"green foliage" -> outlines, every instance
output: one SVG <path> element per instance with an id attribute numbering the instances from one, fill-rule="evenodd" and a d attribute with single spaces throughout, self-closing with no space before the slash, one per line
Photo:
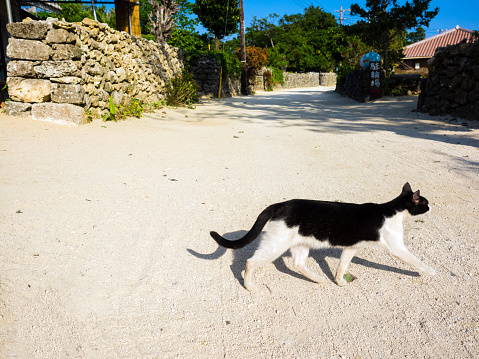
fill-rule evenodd
<path id="1" fill-rule="evenodd" d="M 475 40 L 479 40 L 479 34 L 478 30 L 474 30 L 472 33 L 471 37 L 471 41 L 474 42 Z"/>
<path id="2" fill-rule="evenodd" d="M 198 25 L 198 20 L 193 16 L 193 9 L 192 11 L 193 4 L 186 0 L 175 0 L 179 7 L 179 10 L 171 17 L 175 20 L 176 28 L 184 30 L 190 33 L 195 33 L 195 26 Z M 139 0 L 140 8 L 140 21 L 141 31 L 142 35 L 146 35 L 151 34 L 151 25 L 149 21 L 149 15 L 152 10 L 152 7 L 149 0 Z M 152 0 L 159 2 L 161 5 L 161 0 Z"/>
<path id="3" fill-rule="evenodd" d="M 188 57 L 188 54 L 196 52 L 203 51 L 207 49 L 207 45 L 206 44 L 208 41 L 207 35 L 199 35 L 198 32 L 180 28 L 176 27 L 177 28 L 173 29 L 171 37 L 167 41 L 167 43 L 172 46 L 180 48 L 186 51 Z"/>
<path id="4" fill-rule="evenodd" d="M 357 66 L 347 64 L 343 64 L 338 68 L 337 85 L 338 88 L 343 88 L 347 75 L 352 71 L 359 69 L 359 62 Z"/>
<path id="5" fill-rule="evenodd" d="M 71 1 L 67 2 L 61 4 L 61 9 L 58 15 L 54 16 L 60 18 L 60 19 L 64 18 L 68 22 L 81 22 L 84 18 L 88 18 L 93 19 L 93 15 L 91 7 L 84 4 L 78 3 Z"/>
<path id="6" fill-rule="evenodd" d="M 142 36 L 151 34 L 150 29 L 151 31 L 151 26 L 149 22 L 149 17 L 148 19 L 149 14 L 152 10 L 152 7 L 149 2 L 151 0 L 139 0 L 140 14 L 140 22 L 141 32 Z M 153 35 L 153 39 L 154 41 L 154 37 Z"/>
<path id="7" fill-rule="evenodd" d="M 238 78 L 241 76 L 241 72 L 242 68 L 240 60 L 233 53 L 213 50 L 204 52 L 202 51 L 198 51 L 192 52 L 187 54 L 186 68 L 196 64 L 201 55 L 205 55 L 210 58 L 216 58 L 217 62 L 221 63 L 222 69 L 223 77 L 229 76 L 230 77 Z"/>
<path id="8" fill-rule="evenodd" d="M 278 85 L 278 84 L 283 85 L 284 85 L 284 74 L 283 70 L 277 68 L 271 67 L 269 68 L 263 72 L 263 78 L 265 85 L 267 91 L 272 91 L 274 87 Z"/>
<path id="9" fill-rule="evenodd" d="M 365 43 L 371 47 L 379 50 L 384 62 L 383 66 L 386 70 L 387 76 L 391 70 L 390 61 L 390 56 L 394 57 L 401 56 L 401 49 L 404 44 L 403 41 L 407 30 L 420 26 L 428 26 L 430 21 L 436 16 L 439 10 L 437 7 L 432 11 L 428 11 L 431 0 L 415 0 L 412 2 L 407 2 L 401 7 L 396 0 L 367 0 L 365 9 L 356 4 L 351 4 L 351 15 L 360 15 L 364 20 L 358 22 L 352 27 Z"/>
<path id="10" fill-rule="evenodd" d="M 284 74 L 283 70 L 273 67 L 271 67 L 272 75 L 272 82 L 275 87 L 278 84 L 283 85 L 285 84 L 284 79 Z"/>
<path id="11" fill-rule="evenodd" d="M 44 20 L 50 17 L 62 19 L 63 18 L 68 22 L 81 22 L 85 18 L 94 19 L 93 11 L 91 5 L 92 4 L 83 4 L 75 2 L 72 0 L 64 0 L 68 2 L 61 3 L 62 10 L 58 14 L 42 11 L 37 13 L 37 17 L 42 20 Z M 116 27 L 116 14 L 114 8 L 107 10 L 105 5 L 100 6 L 96 5 L 95 9 L 98 21 L 102 23 L 106 23 L 109 27 L 115 29 Z"/>
<path id="12" fill-rule="evenodd" d="M 335 46 L 332 35 L 339 28 L 333 15 L 324 11 L 319 7 L 310 6 L 305 10 L 304 14 L 286 15 L 280 19 L 275 13 L 264 19 L 254 19 L 251 26 L 247 30 L 246 38 L 247 44 L 268 48 L 268 65 L 297 72 L 328 70 L 335 66 L 335 60 L 333 53 Z"/>
<path id="13" fill-rule="evenodd" d="M 272 73 L 268 70 L 267 70 L 263 72 L 263 80 L 267 91 L 273 91 Z"/>
<path id="14" fill-rule="evenodd" d="M 109 10 L 106 9 L 106 5 L 101 5 L 103 6 L 95 6 L 96 10 L 97 18 L 98 21 L 102 23 L 106 23 L 110 28 L 115 29 L 116 29 L 116 13 L 114 7 Z M 63 7 L 63 3 L 61 6 Z"/>
<path id="15" fill-rule="evenodd" d="M 116 106 L 113 101 L 113 99 L 110 95 L 109 104 L 109 115 L 102 115 L 103 121 L 113 121 L 117 122 L 119 120 L 123 120 L 129 117 L 133 117 L 140 118 L 143 113 L 145 108 L 145 104 L 140 100 L 136 98 L 132 98 L 129 105 L 127 106 L 120 105 Z"/>
<path id="16" fill-rule="evenodd" d="M 155 102 L 150 104 L 148 111 L 150 112 L 154 112 L 156 110 L 163 109 L 161 108 L 166 107 L 166 104 L 164 100 L 162 99 L 159 100 L 161 101 Z"/>
<path id="17" fill-rule="evenodd" d="M 279 29 L 276 24 L 280 18 L 278 14 L 273 13 L 266 18 L 258 19 L 254 15 L 251 25 L 247 30 L 248 34 L 248 44 L 252 46 L 256 46 L 264 48 L 274 48 L 275 42 Z"/>
<path id="18" fill-rule="evenodd" d="M 254 82 L 257 72 L 262 69 L 262 67 L 266 65 L 268 58 L 268 50 L 254 46 L 246 46 L 246 67 L 248 79 L 250 84 Z M 240 55 L 240 49 L 236 49 L 236 55 L 239 59 Z"/>
<path id="19" fill-rule="evenodd" d="M 197 0 L 193 6 L 193 12 L 197 15 L 199 20 L 206 29 L 207 29 L 215 36 L 216 50 L 219 50 L 219 41 L 226 36 L 228 36 L 238 31 L 239 13 L 238 0 Z"/>
<path id="20" fill-rule="evenodd" d="M 198 100 L 197 91 L 197 85 L 190 73 L 189 73 L 184 70 L 182 74 L 174 78 L 167 84 L 166 89 L 166 104 L 169 106 L 190 106 Z"/>
<path id="21" fill-rule="evenodd" d="M 415 31 L 410 31 L 406 37 L 406 41 L 407 39 L 406 45 L 412 44 L 422 40 L 426 38 L 426 33 L 425 29 L 421 26 L 418 26 Z"/>

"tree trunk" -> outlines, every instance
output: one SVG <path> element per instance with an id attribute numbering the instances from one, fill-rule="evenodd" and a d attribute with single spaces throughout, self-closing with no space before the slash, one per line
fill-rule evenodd
<path id="1" fill-rule="evenodd" d="M 386 76 L 385 77 L 384 91 L 386 95 L 388 95 L 390 91 L 389 86 L 389 63 L 388 54 L 387 52 L 388 48 L 387 43 L 383 43 L 383 56 L 385 72 Z"/>
<path id="2" fill-rule="evenodd" d="M 218 52 L 220 49 L 220 40 L 219 38 L 215 36 L 215 48 Z"/>

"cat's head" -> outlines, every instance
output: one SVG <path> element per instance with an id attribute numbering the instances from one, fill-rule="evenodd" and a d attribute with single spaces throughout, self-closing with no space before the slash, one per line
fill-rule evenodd
<path id="1" fill-rule="evenodd" d="M 427 212 L 430 208 L 427 199 L 421 196 L 420 195 L 420 191 L 413 192 L 408 182 L 403 187 L 402 191 L 402 195 L 405 198 L 406 202 L 405 204 L 408 211 L 413 216 L 422 214 Z"/>

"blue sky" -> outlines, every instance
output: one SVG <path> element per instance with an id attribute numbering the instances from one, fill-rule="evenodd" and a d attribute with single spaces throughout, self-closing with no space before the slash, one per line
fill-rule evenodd
<path id="1" fill-rule="evenodd" d="M 281 16 L 302 13 L 305 8 L 311 5 L 318 6 L 338 17 L 340 15 L 334 10 L 339 10 L 341 6 L 345 9 L 349 8 L 352 3 L 357 3 L 361 6 L 365 5 L 365 0 L 294 0 L 243 0 L 245 13 L 245 27 L 249 27 L 254 15 L 258 18 L 262 18 L 266 17 L 270 14 L 275 13 Z M 432 0 L 430 4 L 431 9 L 437 6 L 440 10 L 438 14 L 431 22 L 429 27 L 426 31 L 427 37 L 437 34 L 439 30 L 451 29 L 457 25 L 470 30 L 479 30 L 479 0 Z M 344 17 L 350 18 L 344 21 L 345 24 L 351 24 L 360 19 L 357 17 L 351 17 L 348 13 L 344 13 Z M 400 5 L 404 4 L 407 0 L 397 0 Z"/>

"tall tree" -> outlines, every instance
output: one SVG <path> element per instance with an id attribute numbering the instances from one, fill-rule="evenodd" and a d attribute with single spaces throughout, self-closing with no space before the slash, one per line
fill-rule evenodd
<path id="1" fill-rule="evenodd" d="M 175 20 L 173 16 L 179 9 L 178 4 L 173 0 L 162 0 L 161 4 L 157 1 L 152 0 L 150 3 L 152 9 L 149 15 L 149 19 L 151 27 L 151 31 L 154 35 L 157 43 L 164 42 L 171 37 L 172 30 L 175 26 Z"/>
<path id="2" fill-rule="evenodd" d="M 279 14 L 273 13 L 266 18 L 258 19 L 254 15 L 251 25 L 247 30 L 249 41 L 249 45 L 266 48 L 270 47 L 274 48 L 274 38 L 278 30 L 278 26 L 274 23 L 279 19 Z"/>
<path id="3" fill-rule="evenodd" d="M 426 38 L 426 31 L 423 27 L 419 26 L 418 26 L 415 31 L 410 31 L 406 37 L 407 43 L 408 45 L 422 40 Z"/>
<path id="4" fill-rule="evenodd" d="M 332 34 L 339 28 L 333 15 L 326 12 L 319 7 L 310 6 L 306 8 L 303 14 L 285 15 L 278 21 L 278 25 L 274 24 L 275 18 L 274 14 L 267 18 L 253 21 L 252 26 L 248 29 L 247 38 L 247 44 L 263 47 L 268 47 L 268 61 L 271 66 L 300 72 L 310 71 L 329 70 L 334 67 L 334 59 L 332 55 L 332 50 L 334 46 Z"/>
<path id="5" fill-rule="evenodd" d="M 403 37 L 408 29 L 414 28 L 420 25 L 428 27 L 429 23 L 439 12 L 439 7 L 428 11 L 431 0 L 416 0 L 408 1 L 402 6 L 398 4 L 398 0 L 366 0 L 366 5 L 364 9 L 357 4 L 351 4 L 351 15 L 359 15 L 364 19 L 353 25 L 365 43 L 380 50 L 384 62 L 384 66 L 388 78 L 390 72 L 389 55 L 389 51 L 393 46 L 398 36 Z"/>
<path id="6" fill-rule="evenodd" d="M 196 0 L 196 2 L 193 6 L 193 11 L 198 17 L 203 26 L 215 36 L 215 45 L 217 51 L 220 47 L 220 40 L 225 37 L 230 35 L 238 31 L 239 15 L 238 0 Z"/>
<path id="7" fill-rule="evenodd" d="M 199 24 L 198 18 L 193 12 L 193 4 L 187 0 L 176 0 L 179 6 L 179 10 L 174 15 L 176 23 L 171 36 L 167 41 L 169 45 L 181 48 L 187 51 L 187 53 L 193 53 L 196 51 L 200 51 L 206 48 L 208 42 L 207 35 L 201 35 L 196 31 L 195 26 Z"/>

